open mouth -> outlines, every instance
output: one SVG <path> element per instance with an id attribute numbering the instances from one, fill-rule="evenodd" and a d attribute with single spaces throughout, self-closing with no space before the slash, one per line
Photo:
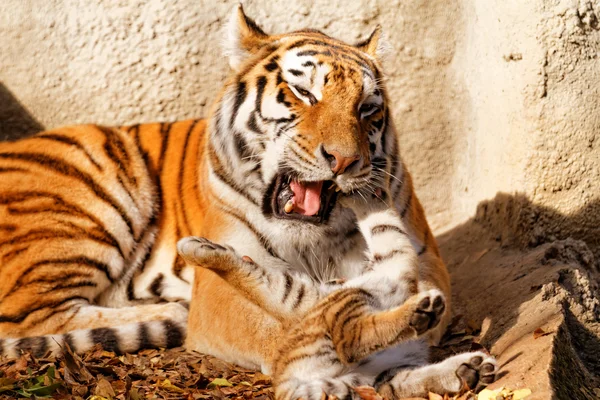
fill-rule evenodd
<path id="1" fill-rule="evenodd" d="M 270 201 L 270 205 L 273 213 L 277 218 L 295 219 L 315 223 L 322 223 L 326 221 L 334 207 L 337 197 L 336 186 L 333 181 L 322 181 L 306 182 L 295 179 L 287 175 L 278 175 L 275 182 Z"/>

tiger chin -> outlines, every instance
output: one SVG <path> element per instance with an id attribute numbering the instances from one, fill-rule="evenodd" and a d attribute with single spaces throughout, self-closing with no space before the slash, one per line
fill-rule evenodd
<path id="1" fill-rule="evenodd" d="M 346 279 L 372 293 L 380 293 L 382 310 L 406 302 L 394 287 L 402 281 L 415 296 L 435 289 L 444 295 L 445 307 L 436 326 L 426 332 L 422 340 L 437 343 L 450 319 L 450 280 L 412 184 L 412 179 L 400 157 L 398 137 L 391 116 L 380 61 L 384 47 L 379 28 L 362 42 L 352 46 L 311 29 L 269 36 L 239 9 L 234 10 L 225 35 L 225 51 L 233 71 L 216 99 L 208 118 L 117 127 L 82 125 L 53 129 L 16 142 L 0 143 L 0 346 L 2 354 L 14 357 L 27 350 L 39 355 L 59 351 L 64 344 L 81 353 L 98 343 L 115 352 L 128 352 L 150 347 L 185 346 L 241 365 L 270 371 L 279 350 L 272 344 L 284 335 L 283 316 L 303 316 L 331 293 L 331 279 Z M 269 312 L 211 270 L 189 266 L 177 253 L 177 240 L 190 236 L 205 238 L 247 256 L 267 270 L 281 271 L 282 291 L 269 293 Z M 379 192 L 373 185 L 385 188 L 388 210 L 380 213 L 376 235 L 398 236 L 393 242 L 404 250 L 390 258 L 383 247 L 370 263 L 364 253 L 389 241 L 368 242 L 355 211 L 341 204 L 353 192 L 370 200 Z M 399 258 L 408 271 L 418 271 L 418 280 L 397 278 L 405 272 L 382 267 Z M 399 223 L 389 230 L 385 219 L 391 216 Z"/>

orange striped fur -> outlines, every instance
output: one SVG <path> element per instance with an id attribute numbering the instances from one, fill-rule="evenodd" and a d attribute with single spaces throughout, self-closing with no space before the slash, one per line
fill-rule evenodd
<path id="1" fill-rule="evenodd" d="M 411 178 L 400 158 L 398 138 L 391 117 L 380 62 L 380 29 L 360 45 L 352 46 L 312 30 L 268 36 L 238 9 L 233 15 L 228 32 L 227 53 L 234 71 L 216 100 L 208 118 L 168 123 L 144 124 L 112 128 L 90 125 L 54 129 L 13 143 L 0 143 L 0 351 L 10 357 L 29 350 L 42 354 L 68 342 L 76 351 L 85 351 L 98 342 L 113 351 L 134 351 L 140 348 L 181 345 L 188 330 L 186 346 L 246 366 L 281 372 L 282 354 L 296 350 L 293 325 L 305 323 L 341 289 L 361 297 L 364 290 L 389 301 L 376 311 L 406 322 L 410 313 L 394 314 L 394 307 L 410 308 L 414 298 L 437 289 L 447 304 L 438 324 L 425 334 L 434 343 L 440 338 L 450 318 L 450 279 L 411 183 Z M 219 268 L 193 268 L 177 255 L 176 242 L 186 236 L 198 236 L 230 247 L 238 256 L 246 255 L 267 271 L 277 271 L 278 289 L 258 291 L 214 270 L 234 270 L 239 264 L 238 258 L 218 258 Z M 378 197 L 374 187 L 383 187 L 388 209 L 379 214 L 377 225 L 370 225 L 342 201 L 353 193 Z M 297 204 L 292 212 L 283 212 L 282 198 L 291 196 L 290 201 L 309 191 L 320 190 L 318 211 L 310 215 Z M 395 222 L 399 251 L 388 255 L 367 232 L 385 235 L 388 216 Z M 402 286 L 401 295 L 385 296 L 375 277 L 384 274 L 386 291 Z M 326 285 L 329 279 L 345 279 L 357 283 L 354 288 Z M 334 347 L 336 356 L 348 363 L 351 348 Z M 343 330 L 332 339 L 337 345 L 354 331 Z M 402 260 L 399 271 L 382 268 L 392 260 Z M 385 349 L 399 343 L 383 339 L 380 344 Z M 286 348 L 272 344 L 284 339 L 292 343 Z M 371 349 L 358 357 L 378 356 Z M 360 335 L 352 343 L 368 339 Z"/>

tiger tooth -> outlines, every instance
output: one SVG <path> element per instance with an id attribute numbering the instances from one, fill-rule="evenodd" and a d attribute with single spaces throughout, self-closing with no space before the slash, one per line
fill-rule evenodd
<path id="1" fill-rule="evenodd" d="M 335 188 L 335 191 L 336 193 L 341 191 L 341 189 L 339 186 Z"/>
<path id="2" fill-rule="evenodd" d="M 293 211 L 294 205 L 293 200 L 291 199 L 285 204 L 284 209 L 285 213 L 289 214 L 290 213 Z"/>

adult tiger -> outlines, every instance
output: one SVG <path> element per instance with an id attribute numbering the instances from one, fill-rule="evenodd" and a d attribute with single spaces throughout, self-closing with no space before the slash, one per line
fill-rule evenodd
<path id="1" fill-rule="evenodd" d="M 450 280 L 413 188 L 411 178 L 399 157 L 397 134 L 391 120 L 379 59 L 381 49 L 379 28 L 365 41 L 353 47 L 311 29 L 280 35 L 267 35 L 238 8 L 229 27 L 227 50 L 234 73 L 215 103 L 209 119 L 113 128 L 90 125 L 58 129 L 0 147 L 0 336 L 5 354 L 14 355 L 25 349 L 40 354 L 55 349 L 63 340 L 80 352 L 99 342 L 112 351 L 133 351 L 142 347 L 179 345 L 184 338 L 187 309 L 176 301 L 190 299 L 192 283 L 199 295 L 192 304 L 190 323 L 197 335 L 187 339 L 188 346 L 246 366 L 269 367 L 273 354 L 272 340 L 280 334 L 278 321 L 235 291 L 210 270 L 193 272 L 176 254 L 176 240 L 191 234 L 229 245 L 268 268 L 286 268 L 306 273 L 312 280 L 294 280 L 290 273 L 282 301 L 301 312 L 316 300 L 329 279 L 354 277 L 364 272 L 364 241 L 352 212 L 338 205 L 336 187 L 344 194 L 365 186 L 376 175 L 389 180 L 392 198 L 418 256 L 418 292 L 438 288 L 446 297 L 446 310 L 429 338 L 438 341 L 449 319 Z"/>

